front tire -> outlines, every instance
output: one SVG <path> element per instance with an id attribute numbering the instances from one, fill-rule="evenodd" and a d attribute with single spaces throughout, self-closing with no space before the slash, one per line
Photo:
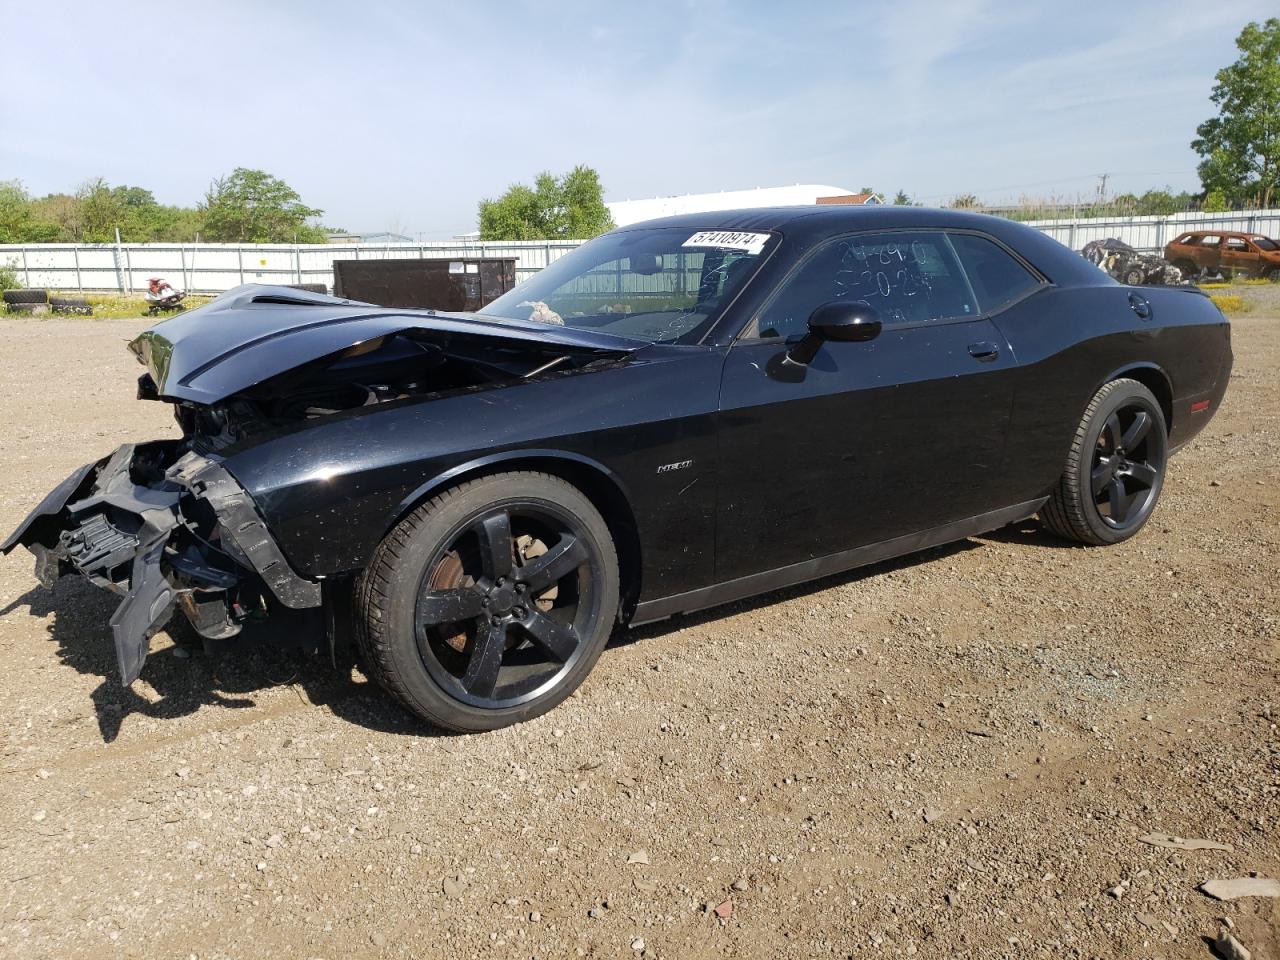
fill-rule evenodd
<path id="1" fill-rule="evenodd" d="M 1039 515 L 1043 525 L 1058 536 L 1090 545 L 1109 545 L 1133 537 L 1149 519 L 1161 492 L 1167 460 L 1167 426 L 1161 407 L 1151 391 L 1139 382 L 1125 377 L 1105 384 L 1090 401 L 1074 438 L 1062 477 Z"/>
<path id="2" fill-rule="evenodd" d="M 587 497 L 562 479 L 539 473 L 517 472 L 486 476 L 449 489 L 413 511 L 383 540 L 357 587 L 356 634 L 369 674 L 410 712 L 441 727 L 463 733 L 492 730 L 540 716 L 564 700 L 582 683 L 605 647 L 617 618 L 620 592 L 617 555 L 607 524 Z"/>

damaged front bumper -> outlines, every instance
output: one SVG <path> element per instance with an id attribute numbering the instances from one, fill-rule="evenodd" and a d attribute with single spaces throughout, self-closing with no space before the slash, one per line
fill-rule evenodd
<path id="1" fill-rule="evenodd" d="M 110 621 L 122 680 L 127 685 L 139 677 L 152 634 L 167 623 L 177 607 L 204 637 L 221 638 L 237 634 L 247 613 L 275 602 L 296 610 L 321 606 L 321 584 L 298 576 L 290 567 L 247 494 L 218 460 L 183 450 L 181 440 L 122 446 L 104 460 L 80 468 L 52 490 L 0 547 L 3 554 L 23 544 L 36 556 L 36 576 L 47 587 L 65 573 L 78 572 L 97 585 L 124 596 Z"/>

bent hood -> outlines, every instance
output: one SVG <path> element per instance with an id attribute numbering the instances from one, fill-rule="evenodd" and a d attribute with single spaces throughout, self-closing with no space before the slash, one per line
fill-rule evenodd
<path id="1" fill-rule="evenodd" d="M 630 353 L 648 344 L 644 341 L 538 322 L 496 319 L 471 314 L 384 307 L 276 286 L 249 284 L 232 289 L 207 304 L 164 321 L 138 336 L 128 347 L 148 369 L 161 397 L 212 404 L 283 372 L 359 344 L 411 329 L 515 343 L 561 345 L 570 348 Z"/>

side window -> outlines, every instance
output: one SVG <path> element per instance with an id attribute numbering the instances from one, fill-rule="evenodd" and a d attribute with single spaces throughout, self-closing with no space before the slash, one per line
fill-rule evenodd
<path id="1" fill-rule="evenodd" d="M 1235 237 L 1226 238 L 1225 249 L 1234 252 L 1249 252 L 1249 246 L 1244 239 Z"/>
<path id="2" fill-rule="evenodd" d="M 847 237 L 830 241 L 813 254 L 785 284 L 757 320 L 756 336 L 794 338 L 806 333 L 808 317 L 817 306 L 833 300 L 863 301 L 876 309 L 886 325 L 975 315 L 976 311 L 969 288 L 942 232 L 888 232 Z"/>
<path id="3" fill-rule="evenodd" d="M 1201 238 L 1194 234 L 1184 234 L 1176 239 L 1173 243 L 1180 245 L 1192 246 L 1200 244 Z"/>
<path id="4" fill-rule="evenodd" d="M 967 234 L 952 234 L 951 241 L 977 297 L 979 310 L 984 313 L 993 311 L 1023 296 L 1040 285 L 1040 281 L 1021 264 L 995 243 L 985 238 Z"/>

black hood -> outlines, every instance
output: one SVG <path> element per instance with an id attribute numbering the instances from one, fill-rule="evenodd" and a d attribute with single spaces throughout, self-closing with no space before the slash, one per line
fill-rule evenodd
<path id="1" fill-rule="evenodd" d="M 646 345 L 643 341 L 545 323 L 499 319 L 470 314 L 383 307 L 276 286 L 250 284 L 234 288 L 204 306 L 163 321 L 128 344 L 152 375 L 160 397 L 211 404 L 293 368 L 363 343 L 408 330 L 436 331 L 443 334 L 534 344 L 554 344 L 577 349 L 632 352 Z"/>

